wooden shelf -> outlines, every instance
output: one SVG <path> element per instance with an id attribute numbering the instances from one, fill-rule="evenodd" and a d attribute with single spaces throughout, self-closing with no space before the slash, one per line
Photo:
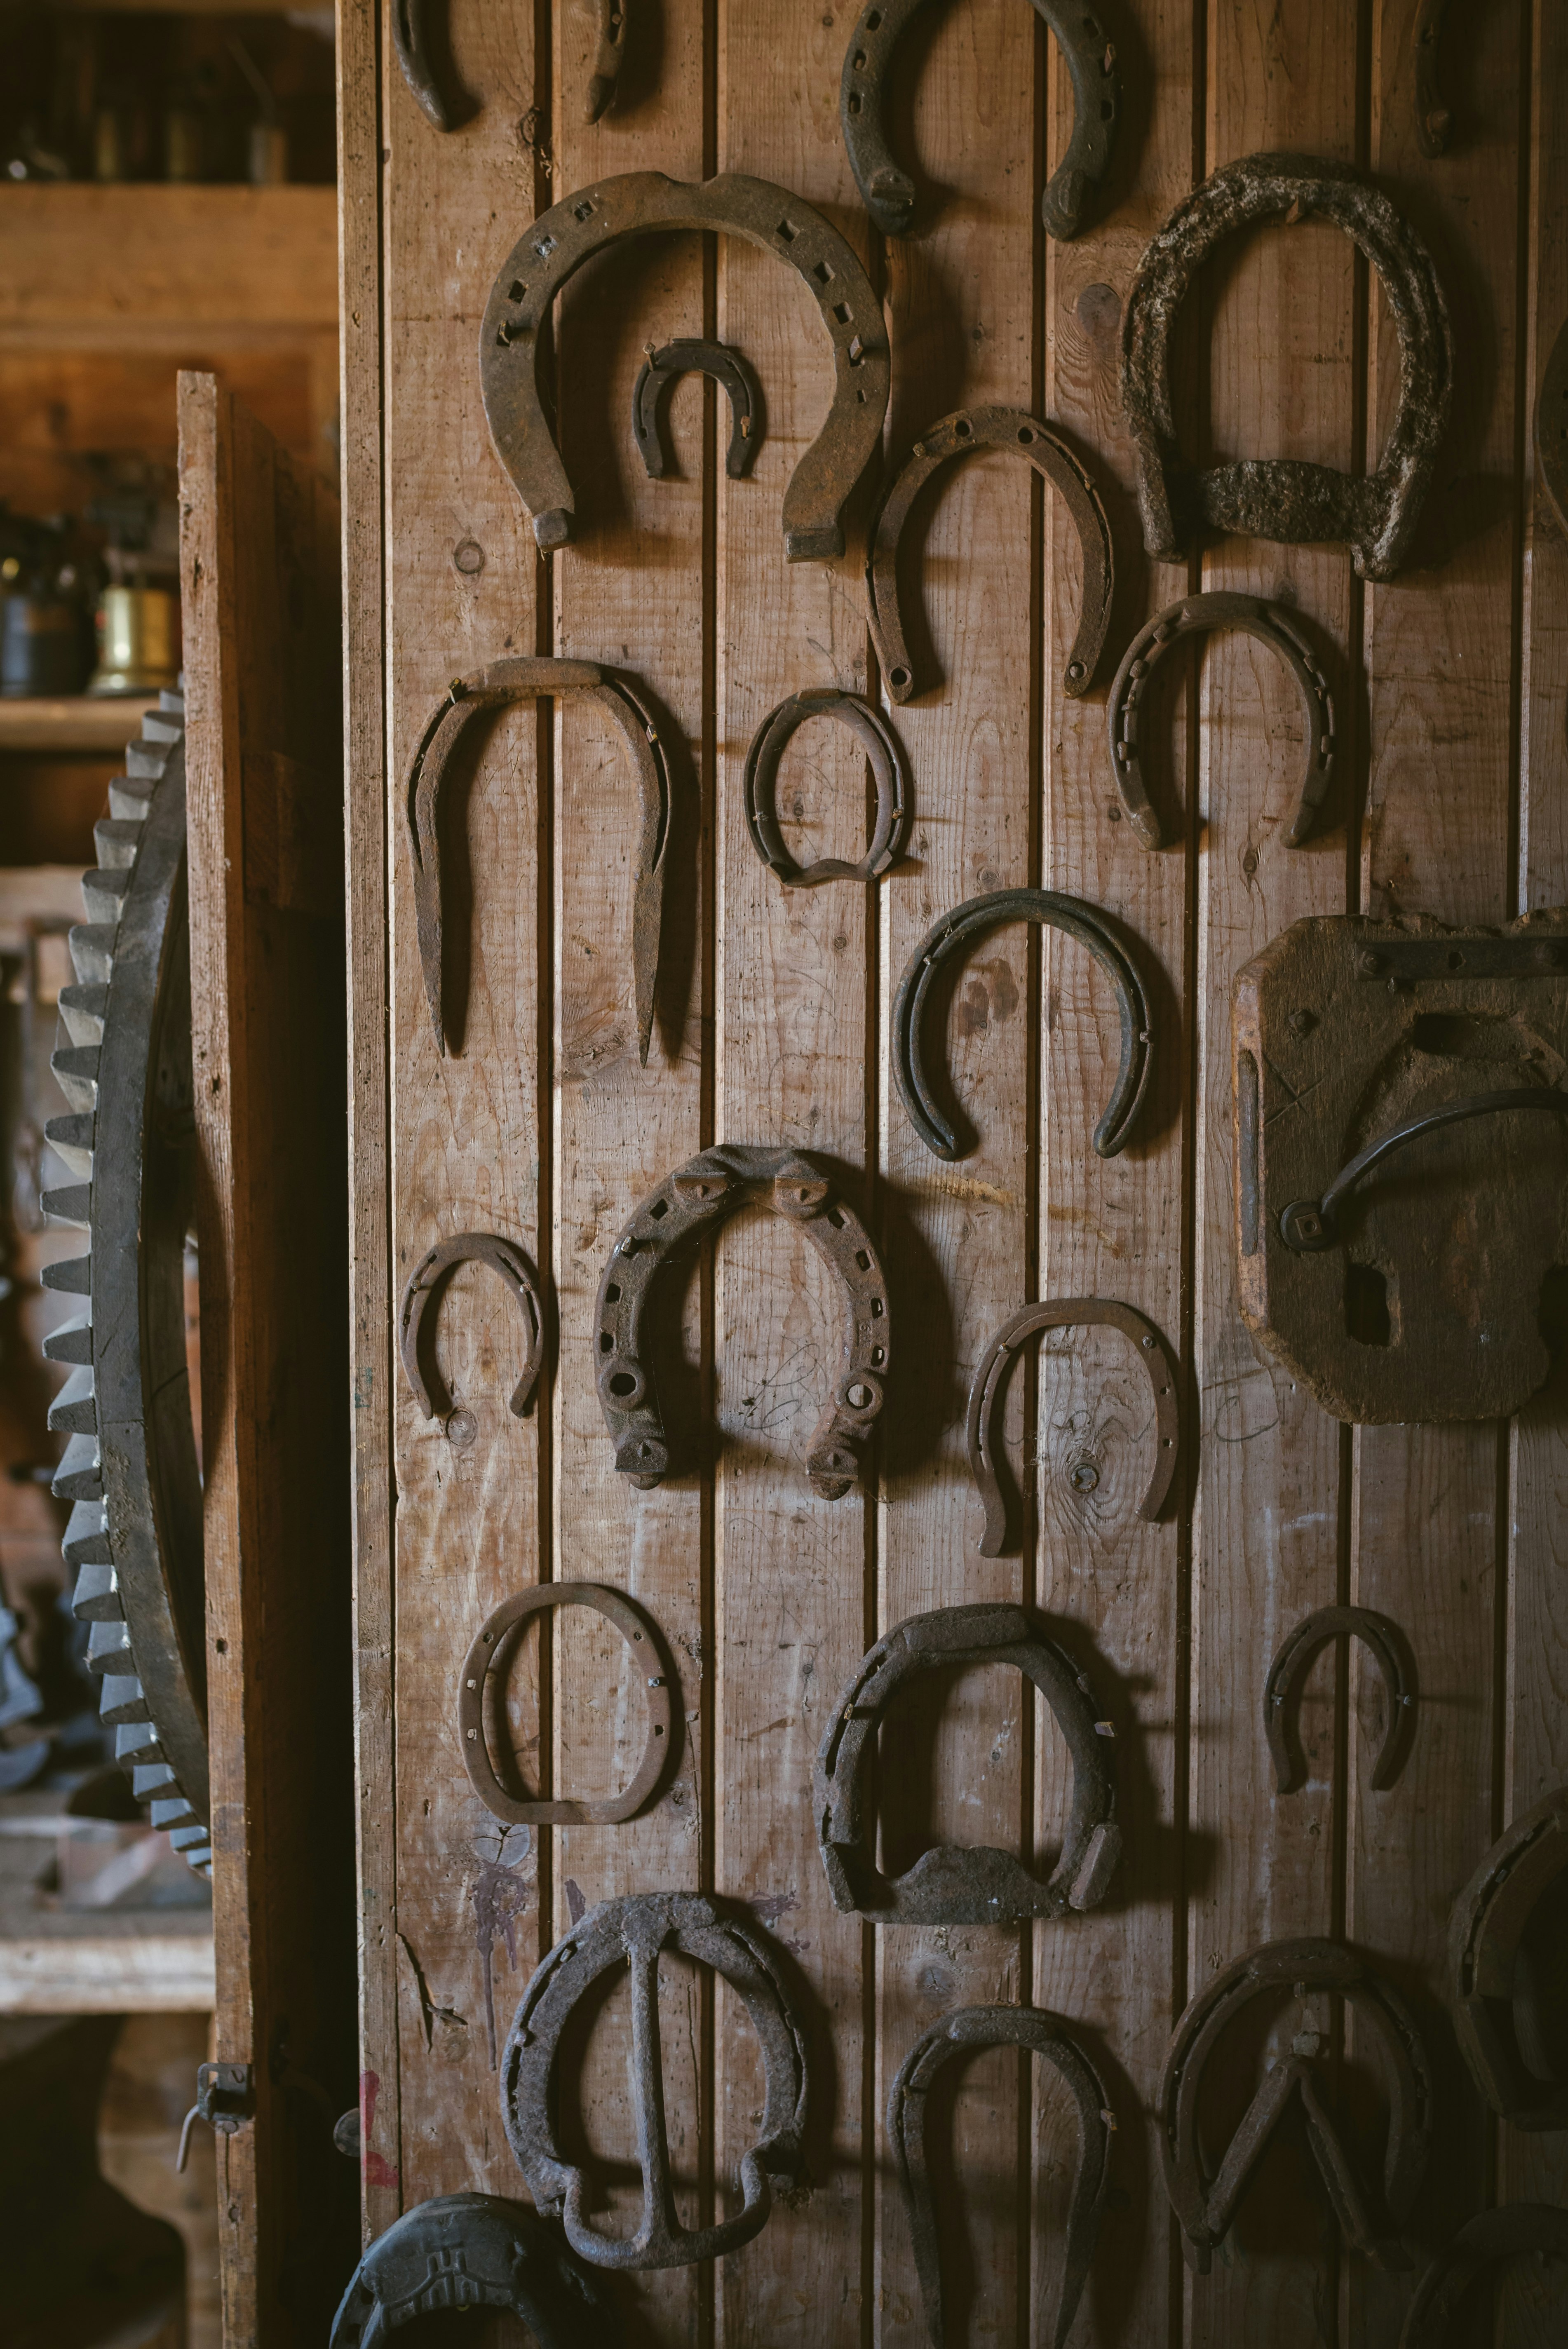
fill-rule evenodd
<path id="1" fill-rule="evenodd" d="M 0 2015 L 150 2012 L 213 2012 L 216 2002 L 212 1908 L 201 1899 L 175 1906 L 67 1907 L 41 1900 L 36 1884 L 53 1841 L 74 1824 L 64 1817 L 64 1797 L 56 1792 L 0 1797 Z M 75 1825 L 90 1835 L 97 1823 L 82 1821 Z"/>
<path id="2" fill-rule="evenodd" d="M 54 699 L 0 700 L 0 751 L 119 754 L 138 735 L 143 712 L 157 707 L 156 697 L 79 697 Z"/>

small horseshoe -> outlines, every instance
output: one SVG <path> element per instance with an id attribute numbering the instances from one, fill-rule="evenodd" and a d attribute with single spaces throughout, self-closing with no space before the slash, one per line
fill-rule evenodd
<path id="1" fill-rule="evenodd" d="M 728 478 L 739 481 L 749 474 L 760 444 L 761 395 L 757 378 L 748 361 L 736 350 L 719 343 L 689 338 L 677 340 L 649 353 L 635 381 L 632 401 L 633 434 L 650 479 L 664 480 L 672 464 L 668 436 L 668 399 L 678 379 L 695 371 L 710 377 L 728 393 L 732 427 L 725 462 Z"/>
<path id="2" fill-rule="evenodd" d="M 987 930 L 1015 919 L 1064 931 L 1087 947 L 1116 988 L 1121 1024 L 1121 1060 L 1112 1095 L 1094 1133 L 1094 1146 L 1100 1157 L 1114 1157 L 1125 1146 L 1141 1107 L 1152 1064 L 1153 1032 L 1150 1005 L 1138 970 L 1096 907 L 1079 898 L 1060 893 L 1022 888 L 994 891 L 965 901 L 936 923 L 914 952 L 901 978 L 894 1004 L 893 1070 L 908 1116 L 929 1152 L 946 1161 L 957 1161 L 964 1153 L 938 1104 L 925 1073 L 920 1047 L 921 1021 L 929 991 L 937 970 Z"/>
<path id="3" fill-rule="evenodd" d="M 590 124 L 597 121 L 613 100 L 623 59 L 628 0 L 596 0 L 598 37 L 593 69 L 585 92 L 584 119 Z"/>
<path id="4" fill-rule="evenodd" d="M 1179 1383 L 1177 1362 L 1163 1334 L 1148 1318 L 1128 1304 L 1096 1298 L 1082 1298 L 1030 1304 L 1011 1318 L 996 1334 L 979 1363 L 970 1391 L 967 1428 L 967 1454 L 986 1516 L 979 1554 L 991 1558 L 1003 1555 L 1008 1529 L 1008 1512 L 995 1464 L 998 1445 L 997 1412 L 1011 1364 L 1033 1335 L 1048 1329 L 1103 1325 L 1116 1329 L 1135 1345 L 1149 1380 L 1155 1412 L 1157 1448 L 1149 1482 L 1138 1512 L 1145 1520 L 1158 1520 L 1177 1468 L 1180 1446 Z"/>
<path id="5" fill-rule="evenodd" d="M 830 687 L 805 689 L 777 706 L 761 724 L 749 749 L 744 771 L 744 801 L 749 832 L 757 854 L 786 886 L 809 885 L 838 877 L 867 882 L 885 874 L 903 852 L 913 814 L 911 780 L 904 751 L 881 712 L 858 695 Z M 864 745 L 877 781 L 877 819 L 864 858 L 855 863 L 835 858 L 820 859 L 803 868 L 789 854 L 776 816 L 776 780 L 784 751 L 798 728 L 816 716 L 831 718 L 849 728 Z"/>
<path id="6" fill-rule="evenodd" d="M 1023 409 L 992 405 L 949 415 L 927 429 L 884 494 L 871 538 L 866 571 L 869 624 L 885 682 L 895 703 L 906 703 L 917 688 L 899 604 L 898 561 L 899 543 L 915 500 L 933 473 L 949 460 L 983 448 L 996 448 L 1024 460 L 1063 495 L 1079 537 L 1085 574 L 1079 625 L 1062 685 L 1065 695 L 1075 698 L 1089 688 L 1103 648 L 1115 590 L 1114 552 L 1108 521 L 1097 485 L 1075 455 L 1059 437 Z"/>
<path id="7" fill-rule="evenodd" d="M 1440 46 L 1450 0 L 1421 0 L 1415 30 L 1416 112 L 1417 140 L 1423 155 L 1432 160 L 1446 152 L 1452 134 L 1453 116 L 1442 95 L 1439 65 Z"/>
<path id="8" fill-rule="evenodd" d="M 435 78 L 429 53 L 424 17 L 425 0 L 391 0 L 390 17 L 395 51 L 408 87 L 427 119 L 439 132 L 449 132 L 454 126 Z"/>
<path id="9" fill-rule="evenodd" d="M 427 1420 L 447 1419 L 452 1402 L 434 1373 L 428 1382 L 420 1363 L 420 1345 L 427 1307 L 452 1270 L 463 1262 L 487 1264 L 499 1274 L 516 1299 L 523 1316 L 528 1348 L 523 1372 L 507 1405 L 513 1415 L 522 1418 L 530 1407 L 543 1362 L 544 1311 L 535 1273 L 522 1249 L 514 1243 L 491 1234 L 470 1232 L 458 1235 L 431 1247 L 415 1268 L 404 1291 L 400 1314 L 400 1356 L 416 1400 Z"/>
<path id="10" fill-rule="evenodd" d="M 1402 1630 L 1389 1619 L 1365 1608 L 1329 1606 L 1309 1614 L 1285 1637 L 1270 1668 L 1264 1690 L 1264 1725 L 1280 1795 L 1296 1792 L 1307 1784 L 1308 1769 L 1300 1736 L 1299 1708 L 1306 1677 L 1321 1651 L 1343 1634 L 1359 1637 L 1373 1657 L 1385 1684 L 1389 1717 L 1370 1783 L 1374 1790 L 1383 1791 L 1395 1785 L 1406 1762 L 1416 1725 L 1417 1683 L 1415 1660 Z"/>
<path id="11" fill-rule="evenodd" d="M 1290 670 L 1301 693 L 1307 726 L 1306 771 L 1297 812 L 1287 837 L 1289 846 L 1298 846 L 1308 837 L 1334 779 L 1336 754 L 1334 705 L 1329 688 L 1308 643 L 1278 606 L 1245 594 L 1221 592 L 1194 595 L 1170 605 L 1150 620 L 1130 644 L 1118 667 L 1106 704 L 1112 765 L 1123 802 L 1137 835 L 1147 850 L 1162 845 L 1163 832 L 1144 782 L 1138 748 L 1138 713 L 1149 678 L 1167 652 L 1184 636 L 1226 628 L 1242 631 L 1269 646 Z"/>

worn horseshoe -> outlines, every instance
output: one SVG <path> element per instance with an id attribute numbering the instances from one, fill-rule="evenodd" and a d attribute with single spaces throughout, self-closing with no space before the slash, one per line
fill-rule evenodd
<path id="1" fill-rule="evenodd" d="M 1568 538 L 1568 324 L 1567 320 L 1557 331 L 1538 396 L 1534 421 L 1534 439 L 1541 476 L 1563 535 Z"/>
<path id="2" fill-rule="evenodd" d="M 748 751 L 744 772 L 744 802 L 749 832 L 757 854 L 786 886 L 809 885 L 838 877 L 867 882 L 886 873 L 903 852 L 913 813 L 911 778 L 902 748 L 882 713 L 860 696 L 831 687 L 806 688 L 778 705 L 760 725 Z M 799 727 L 816 716 L 830 718 L 847 727 L 864 745 L 876 780 L 878 804 L 875 828 L 864 857 L 854 863 L 836 858 L 820 859 L 803 868 L 789 855 L 776 815 L 776 781 L 783 753 Z"/>
<path id="3" fill-rule="evenodd" d="M 720 343 L 686 338 L 649 351 L 635 382 L 632 399 L 633 435 L 650 479 L 664 480 L 672 464 L 668 436 L 668 400 L 675 384 L 687 373 L 701 372 L 721 385 L 728 394 L 732 422 L 725 468 L 730 480 L 743 479 L 750 471 L 760 443 L 761 396 L 755 373 L 739 351 Z"/>
<path id="4" fill-rule="evenodd" d="M 1110 167 L 1119 119 L 1121 91 L 1115 48 L 1096 16 L 1085 7 L 1064 5 L 1064 0 L 1032 0 L 1037 13 L 1054 36 L 1067 65 L 1075 97 L 1075 125 L 1067 150 L 1042 196 L 1042 219 L 1049 234 L 1066 242 L 1078 233 L 1089 192 L 1097 190 Z M 911 226 L 916 193 L 914 182 L 893 157 L 884 124 L 884 95 L 897 47 L 924 0 L 874 0 L 857 18 L 841 74 L 841 133 L 866 209 L 885 236 L 902 236 Z"/>
<path id="5" fill-rule="evenodd" d="M 597 43 L 592 71 L 585 91 L 584 119 L 590 124 L 597 121 L 613 100 L 623 60 L 628 0 L 596 0 Z"/>
<path id="6" fill-rule="evenodd" d="M 1162 830 L 1144 781 L 1139 753 L 1139 712 L 1149 678 L 1168 651 L 1185 636 L 1220 629 L 1238 629 L 1266 644 L 1291 671 L 1302 697 L 1307 732 L 1306 770 L 1297 812 L 1286 839 L 1290 846 L 1299 846 L 1310 833 L 1334 778 L 1336 751 L 1333 697 L 1310 645 L 1281 608 L 1247 594 L 1219 592 L 1190 595 L 1169 605 L 1149 621 L 1127 648 L 1111 688 L 1106 711 L 1113 769 L 1125 809 L 1142 844 L 1151 851 L 1162 845 Z"/>
<path id="7" fill-rule="evenodd" d="M 999 1446 L 997 1411 L 1011 1365 L 1033 1334 L 1049 1329 L 1104 1325 L 1116 1329 L 1135 1345 L 1147 1375 L 1154 1403 L 1157 1448 L 1149 1481 L 1138 1512 L 1145 1520 L 1157 1520 L 1164 1505 L 1179 1460 L 1180 1430 L 1178 1367 L 1166 1339 L 1152 1320 L 1130 1305 L 1096 1297 L 1032 1303 L 1012 1317 L 993 1338 L 977 1367 L 970 1391 L 966 1440 L 969 1459 L 986 1516 L 979 1554 L 992 1558 L 1003 1555 L 1008 1533 L 1008 1513 L 995 1463 Z"/>
<path id="8" fill-rule="evenodd" d="M 1492 1847 L 1455 1901 L 1449 1926 L 1448 1959 L 1449 2002 L 1459 2041 L 1475 2081 L 1491 2108 L 1521 2129 L 1533 2131 L 1568 2129 L 1568 2080 L 1552 2054 L 1553 2021 L 1541 2007 L 1547 1986 L 1527 1944 L 1532 1920 L 1543 1897 L 1568 1868 L 1568 1786 L 1558 1788 L 1522 1814 Z"/>
<path id="9" fill-rule="evenodd" d="M 1138 501 L 1147 551 L 1163 560 L 1181 557 L 1199 525 L 1282 542 L 1348 541 L 1358 575 L 1377 581 L 1394 577 L 1406 559 L 1449 416 L 1454 374 L 1453 337 L 1441 283 L 1425 243 L 1383 194 L 1348 166 L 1295 155 L 1257 154 L 1223 167 L 1176 207 L 1138 263 L 1123 317 L 1121 388 L 1135 453 Z M 1199 473 L 1187 465 L 1177 444 L 1169 382 L 1169 342 L 1176 317 L 1197 270 L 1217 244 L 1238 230 L 1282 216 L 1290 223 L 1308 213 L 1331 221 L 1354 241 L 1379 273 L 1399 336 L 1401 358 L 1399 398 L 1376 472 L 1361 480 L 1309 461 L 1242 460 Z"/>
<path id="10" fill-rule="evenodd" d="M 889 390 L 890 359 L 881 308 L 860 262 L 843 236 L 805 200 L 760 179 L 729 173 L 701 183 L 681 183 L 655 171 L 607 178 L 566 198 L 540 216 L 517 242 L 493 283 L 481 327 L 481 378 L 485 410 L 498 455 L 533 517 L 535 538 L 542 550 L 562 546 L 572 537 L 575 498 L 547 420 L 537 375 L 552 305 L 562 286 L 590 258 L 622 237 L 680 228 L 739 235 L 796 269 L 811 293 L 834 347 L 836 385 L 827 420 L 795 468 L 784 499 L 783 523 L 788 560 L 828 560 L 844 554 L 843 509 L 866 467 L 879 449 Z"/>
<path id="11" fill-rule="evenodd" d="M 937 1925 L 1005 1924 L 1033 1917 L 1062 1918 L 1099 1905 L 1120 1857 L 1121 1842 L 1108 1742 L 1115 1733 L 1097 1713 L 1086 1678 L 1019 1607 L 983 1604 L 950 1608 L 909 1618 L 870 1648 L 840 1693 L 816 1759 L 814 1791 L 819 1844 L 834 1906 L 879 1921 Z M 1067 1743 L 1073 1766 L 1073 1793 L 1057 1867 L 1044 1883 L 1006 1849 L 947 1846 L 928 1849 L 902 1876 L 889 1879 L 876 1865 L 867 1775 L 877 1754 L 879 1723 L 900 1687 L 922 1671 L 974 1663 L 1013 1665 L 1044 1695 Z"/>
<path id="12" fill-rule="evenodd" d="M 1113 1157 L 1125 1146 L 1143 1101 L 1152 1061 L 1152 1015 L 1144 985 L 1137 968 L 1096 907 L 1084 900 L 1060 893 L 1022 888 L 994 891 L 965 901 L 935 924 L 912 955 L 900 980 L 894 1004 L 893 1069 L 908 1116 L 929 1152 L 950 1162 L 963 1155 L 956 1133 L 944 1117 L 926 1076 L 920 1045 L 922 1016 L 935 972 L 984 932 L 1007 922 L 1023 920 L 1064 931 L 1087 947 L 1116 988 L 1121 1024 L 1121 1060 L 1116 1084 L 1094 1133 L 1094 1147 L 1101 1157 Z"/>
<path id="13" fill-rule="evenodd" d="M 866 572 L 869 625 L 884 679 L 892 700 L 902 705 L 918 689 L 900 609 L 898 568 L 899 543 L 916 498 L 934 472 L 949 460 L 984 448 L 997 448 L 1024 460 L 1063 495 L 1079 536 L 1085 583 L 1078 628 L 1064 677 L 1064 692 L 1074 698 L 1087 690 L 1103 649 L 1114 594 L 1114 552 L 1105 505 L 1093 478 L 1059 436 L 1022 409 L 994 406 L 953 413 L 929 428 L 883 495 L 869 547 Z"/>
<path id="14" fill-rule="evenodd" d="M 433 1372 L 428 1381 L 419 1359 L 426 1309 L 450 1273 L 459 1265 L 470 1261 L 486 1264 L 499 1274 L 518 1302 L 527 1340 L 527 1352 L 521 1376 L 507 1405 L 514 1416 L 523 1417 L 529 1409 L 542 1365 L 545 1318 L 537 1280 L 527 1257 L 516 1244 L 493 1235 L 469 1231 L 433 1246 L 415 1268 L 404 1290 L 400 1313 L 400 1356 L 419 1407 L 428 1420 L 445 1419 L 452 1410 L 451 1399 Z"/>
<path id="15" fill-rule="evenodd" d="M 828 1168 L 808 1154 L 766 1145 L 729 1143 L 700 1154 L 672 1174 L 638 1206 L 615 1244 L 600 1283 L 596 1318 L 598 1392 L 618 1471 L 641 1490 L 658 1485 L 670 1466 L 669 1448 L 654 1379 L 643 1358 L 642 1323 L 649 1288 L 660 1267 L 705 1238 L 744 1203 L 763 1204 L 802 1227 L 838 1279 L 846 1309 L 845 1344 L 838 1379 L 812 1437 L 806 1460 L 812 1488 L 821 1499 L 836 1500 L 848 1492 L 858 1469 L 860 1450 L 882 1408 L 890 1347 L 887 1284 L 876 1247 Z"/>
<path id="16" fill-rule="evenodd" d="M 598 2267 L 625 2271 L 685 2265 L 722 2256 L 759 2233 L 771 2209 L 771 2185 L 788 2188 L 800 2181 L 807 2094 L 806 2034 L 791 2004 L 776 1959 L 753 1920 L 723 1913 L 706 1897 L 662 1892 L 609 1900 L 591 1909 L 545 1957 L 526 1986 L 502 2057 L 502 2115 L 507 2137 L 538 2210 L 547 2217 L 561 2215 L 572 2250 Z M 674 2200 L 664 2116 L 658 1981 L 659 1953 L 676 1951 L 719 1973 L 743 2001 L 761 2046 L 764 2069 L 764 2103 L 758 2140 L 740 2160 L 742 2209 L 714 2226 L 690 2230 L 680 2225 Z M 564 2032 L 576 2005 L 602 1977 L 629 1962 L 632 1997 L 632 2068 L 643 2190 L 642 2221 L 632 2238 L 607 2238 L 587 2221 L 585 2173 L 562 2155 L 556 2132 L 554 2069 Z"/>
<path id="17" fill-rule="evenodd" d="M 573 2256 L 556 2229 L 518 2202 L 467 2191 L 433 2199 L 409 2209 L 369 2245 L 358 2264 L 334 2319 L 328 2349 L 387 2349 L 392 2333 L 417 2320 L 446 2311 L 500 2310 L 520 2318 L 543 2349 L 619 2349 L 625 2335 L 608 2287 Z"/>
<path id="18" fill-rule="evenodd" d="M 1360 1639 L 1376 1662 L 1385 1688 L 1389 1718 L 1369 1784 L 1379 1792 L 1395 1785 L 1407 1761 L 1416 1724 L 1417 1686 L 1415 1661 L 1406 1636 L 1393 1620 L 1365 1608 L 1330 1605 L 1303 1617 L 1282 1643 L 1269 1669 L 1263 1700 L 1265 1733 L 1273 1762 L 1278 1793 L 1299 1792 L 1307 1783 L 1308 1768 L 1300 1736 L 1299 1712 L 1303 1687 L 1316 1656 L 1338 1637 L 1353 1635 Z"/>
<path id="19" fill-rule="evenodd" d="M 927 2330 L 935 2349 L 945 2349 L 947 2337 L 936 2202 L 926 2158 L 925 2135 L 929 2093 L 946 2064 L 978 2048 L 1014 2045 L 1039 2055 L 1055 2070 L 1072 2095 L 1078 2124 L 1078 2169 L 1066 2224 L 1065 2257 L 1054 2334 L 1054 2349 L 1064 2349 L 1095 2252 L 1109 2180 L 1109 2156 L 1116 2123 L 1106 2087 L 1082 2047 L 1054 2018 L 1033 2007 L 994 2005 L 957 2009 L 940 2018 L 919 2037 L 901 2063 L 889 2092 L 887 2123 L 911 2235 Z"/>
<path id="20" fill-rule="evenodd" d="M 1568 2209 L 1539 2203 L 1517 2203 L 1478 2214 L 1465 2223 L 1429 2263 L 1407 2308 L 1397 2349 L 1449 2349 L 1460 2304 L 1487 2273 L 1514 2258 L 1568 2261 Z"/>
<path id="21" fill-rule="evenodd" d="M 595 663 L 545 657 L 514 657 L 493 662 L 476 678 L 455 679 L 422 732 L 407 779 L 407 813 L 414 876 L 416 926 L 424 984 L 439 1049 L 444 1053 L 450 1041 L 444 1010 L 442 954 L 443 914 L 440 825 L 441 791 L 452 753 L 479 712 L 517 703 L 575 693 L 593 699 L 614 719 L 631 755 L 641 802 L 641 831 L 634 880 L 632 957 L 639 1059 L 646 1066 L 651 1033 L 662 914 L 663 862 L 669 836 L 670 792 L 669 757 L 654 719 L 632 681 Z"/>
<path id="22" fill-rule="evenodd" d="M 1417 140 L 1423 155 L 1433 160 L 1447 151 L 1453 128 L 1452 112 L 1443 98 L 1439 66 L 1440 46 L 1450 0 L 1421 0 L 1415 30 L 1416 112 Z"/>
<path id="23" fill-rule="evenodd" d="M 449 109 L 437 83 L 430 57 L 424 15 L 426 0 L 391 0 L 390 16 L 395 51 L 408 88 L 428 119 L 438 131 L 446 132 L 453 128 Z"/>

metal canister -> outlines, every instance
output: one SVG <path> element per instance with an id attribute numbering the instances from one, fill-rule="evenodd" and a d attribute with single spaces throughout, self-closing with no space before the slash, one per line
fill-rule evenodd
<path id="1" fill-rule="evenodd" d="M 110 585 L 103 591 L 97 611 L 99 665 L 87 688 L 94 696 L 152 693 L 176 685 L 180 662 L 179 598 L 170 591 L 141 586 Z"/>

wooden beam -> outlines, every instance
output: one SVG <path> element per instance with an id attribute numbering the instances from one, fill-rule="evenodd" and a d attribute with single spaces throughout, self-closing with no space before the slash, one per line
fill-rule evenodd
<path id="1" fill-rule="evenodd" d="M 0 186 L 0 348 L 18 347 L 25 337 L 74 346 L 111 332 L 116 347 L 223 325 L 234 347 L 286 330 L 337 326 L 336 191 L 301 185 L 258 189 L 224 185 L 64 185 Z"/>

